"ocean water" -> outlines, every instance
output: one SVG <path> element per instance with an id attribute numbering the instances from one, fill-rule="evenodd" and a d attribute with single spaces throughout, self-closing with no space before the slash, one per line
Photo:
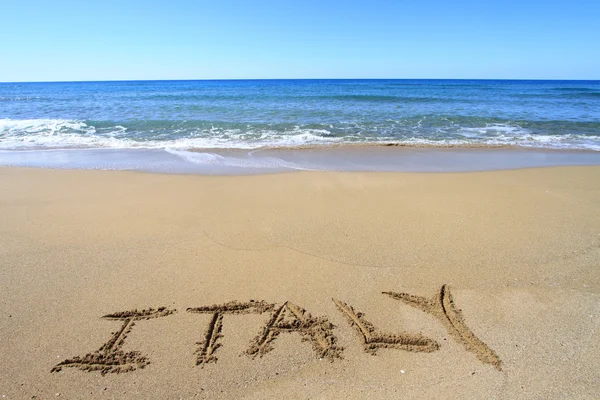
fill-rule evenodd
<path id="1" fill-rule="evenodd" d="M 188 150 L 192 149 L 237 148 L 246 149 L 360 143 L 368 144 L 389 143 L 435 146 L 458 145 L 464 146 L 503 145 L 566 149 L 587 149 L 600 151 L 600 81 L 374 80 L 261 80 L 255 81 L 148 81 L 126 82 L 28 83 L 0 83 L 0 149 L 79 148 L 151 148 Z"/>
<path id="2" fill-rule="evenodd" d="M 53 159 L 75 158 L 66 150 L 80 150 L 76 158 L 81 161 L 94 150 L 98 160 L 102 160 L 102 150 L 121 151 L 120 166 L 125 157 L 139 156 L 148 162 L 151 153 L 165 161 L 166 153 L 186 163 L 205 164 L 249 165 L 256 162 L 252 155 L 262 151 L 343 147 L 347 145 L 366 147 L 393 144 L 418 147 L 512 147 L 532 149 L 585 150 L 600 153 L 600 81 L 418 80 L 241 80 L 237 81 L 157 81 L 34 83 L 0 83 L 0 164 L 19 164 L 15 159 Z M 295 166 L 270 154 L 266 164 L 293 169 Z M 221 153 L 243 149 L 247 153 Z"/>

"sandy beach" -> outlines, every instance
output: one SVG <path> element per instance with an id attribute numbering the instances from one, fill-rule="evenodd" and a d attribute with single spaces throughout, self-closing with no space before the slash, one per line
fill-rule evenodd
<path id="1" fill-rule="evenodd" d="M 211 176 L 152 174 L 133 172 L 0 168 L 0 396 L 7 399 L 92 398 L 190 398 L 307 399 L 311 398 L 594 399 L 600 390 L 600 167 L 558 167 L 550 168 L 460 173 L 375 173 L 305 172 L 244 176 Z"/>

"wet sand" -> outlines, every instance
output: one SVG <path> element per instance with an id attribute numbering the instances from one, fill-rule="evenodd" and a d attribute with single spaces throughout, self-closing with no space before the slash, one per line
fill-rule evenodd
<path id="1" fill-rule="evenodd" d="M 305 171 L 352 172 L 467 172 L 565 166 L 600 166 L 600 151 L 532 148 L 509 146 L 426 146 L 355 144 L 344 143 L 339 145 L 315 146 L 303 146 L 292 148 L 226 149 L 183 149 L 169 148 L 165 149 L 75 148 L 68 149 L 0 150 L 0 167 L 13 167 L 67 169 L 120 170 L 159 173 L 215 175 L 242 175 Z"/>
<path id="2" fill-rule="evenodd" d="M 411 173 L 307 172 L 244 176 L 187 176 L 125 172 L 0 168 L 0 394 L 10 398 L 199 398 L 595 398 L 600 390 L 600 340 L 600 167 L 558 167 L 552 168 L 460 173 Z"/>

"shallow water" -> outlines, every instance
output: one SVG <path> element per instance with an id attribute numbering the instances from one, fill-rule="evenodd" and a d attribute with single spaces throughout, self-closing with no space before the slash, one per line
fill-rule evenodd
<path id="1" fill-rule="evenodd" d="M 463 149 L 364 147 L 354 148 L 343 147 L 339 148 L 318 148 L 303 150 L 272 149 L 258 150 L 167 151 L 159 149 L 72 149 L 13 151 L 0 151 L 0 165 L 7 166 L 78 169 L 125 170 L 160 173 L 223 175 L 260 174 L 299 171 L 350 171 L 417 172 L 460 172 L 557 166 L 600 165 L 600 152 L 590 151 L 565 151 L 530 149 Z"/>

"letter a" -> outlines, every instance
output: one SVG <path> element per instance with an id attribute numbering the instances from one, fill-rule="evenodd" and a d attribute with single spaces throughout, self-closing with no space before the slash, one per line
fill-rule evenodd
<path id="1" fill-rule="evenodd" d="M 125 352 L 121 349 L 124 343 L 126 337 L 130 332 L 136 321 L 157 318 L 169 315 L 175 312 L 175 310 L 169 310 L 164 307 L 156 309 L 126 311 L 106 315 L 102 317 L 103 319 L 124 321 L 120 331 L 114 332 L 111 339 L 98 350 L 92 353 L 89 353 L 82 357 L 78 356 L 63 361 L 52 368 L 51 372 L 59 372 L 65 367 L 74 367 L 84 371 L 100 371 L 102 375 L 109 373 L 119 373 L 132 371 L 139 368 L 143 368 L 149 364 L 148 358 L 137 351 Z"/>
<path id="2" fill-rule="evenodd" d="M 273 312 L 272 316 L 259 334 L 253 341 L 250 348 L 247 350 L 247 354 L 254 357 L 258 355 L 262 356 L 273 349 L 271 342 L 275 340 L 280 333 L 285 332 L 297 332 L 302 336 L 302 340 L 310 342 L 317 357 L 322 358 L 327 358 L 332 361 L 336 358 L 341 358 L 341 352 L 344 348 L 336 346 L 337 340 L 332 331 L 334 327 L 325 317 L 314 318 L 305 310 L 289 302 L 285 302 L 283 305 Z"/>

